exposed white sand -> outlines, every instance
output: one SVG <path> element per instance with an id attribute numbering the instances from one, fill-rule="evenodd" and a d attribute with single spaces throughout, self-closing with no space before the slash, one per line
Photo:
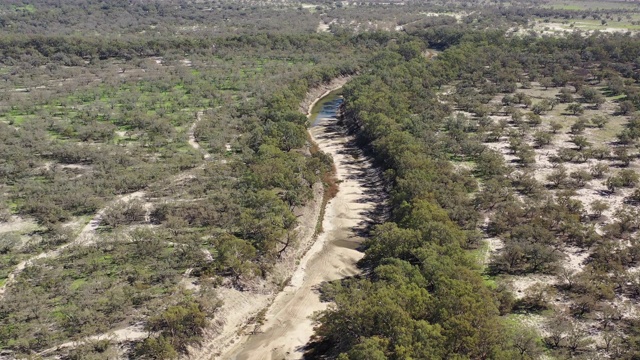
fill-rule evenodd
<path id="1" fill-rule="evenodd" d="M 68 342 L 59 345 L 45 350 L 39 353 L 38 356 L 46 356 L 52 353 L 52 352 L 67 348 L 74 348 L 86 343 L 104 340 L 109 340 L 116 343 L 130 341 L 140 340 L 145 338 L 150 334 L 139 324 L 125 328 L 111 331 L 105 333 L 87 337 L 81 340 Z"/>
<path id="2" fill-rule="evenodd" d="M 11 232 L 23 232 L 37 229 L 38 225 L 33 221 L 24 219 L 18 216 L 12 215 L 7 222 L 0 222 L 0 234 Z"/>
<path id="3" fill-rule="evenodd" d="M 320 21 L 316 30 L 319 33 L 325 32 L 329 32 L 330 25 L 335 22 L 337 21 L 335 19 L 328 23 L 323 22 L 325 21 Z"/>

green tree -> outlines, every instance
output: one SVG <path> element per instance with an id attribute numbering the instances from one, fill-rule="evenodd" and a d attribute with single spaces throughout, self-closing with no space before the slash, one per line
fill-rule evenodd
<path id="1" fill-rule="evenodd" d="M 574 115 L 580 115 L 584 113 L 584 109 L 581 104 L 576 103 L 572 103 L 567 106 L 567 111 Z"/>
<path id="2" fill-rule="evenodd" d="M 542 122 L 540 115 L 533 113 L 528 113 L 527 116 L 528 122 L 530 126 L 535 127 L 539 126 Z"/>
<path id="3" fill-rule="evenodd" d="M 533 136 L 534 142 L 537 147 L 543 147 L 550 144 L 552 140 L 552 135 L 549 133 L 545 131 L 536 131 Z"/>
<path id="4" fill-rule="evenodd" d="M 551 121 L 550 123 L 551 129 L 553 134 L 556 134 L 559 129 L 560 131 L 563 127 L 564 126 L 556 121 Z"/>
<path id="5" fill-rule="evenodd" d="M 617 188 L 624 186 L 622 179 L 616 176 L 610 176 L 605 182 L 605 184 L 608 190 L 612 193 L 614 193 Z"/>
<path id="6" fill-rule="evenodd" d="M 620 178 L 620 183 L 621 181 L 622 186 L 629 187 L 633 187 L 637 184 L 640 179 L 640 177 L 637 172 L 631 169 L 622 169 L 617 175 L 617 177 Z"/>
<path id="7" fill-rule="evenodd" d="M 628 100 L 626 100 L 619 103 L 618 110 L 617 112 L 622 115 L 628 115 L 635 111 L 636 109 L 634 103 Z"/>
<path id="8" fill-rule="evenodd" d="M 551 182 L 555 187 L 560 187 L 566 181 L 567 177 L 568 176 L 566 167 L 562 166 L 558 166 L 555 170 L 551 171 L 553 172 L 547 176 L 547 180 Z"/>
<path id="9" fill-rule="evenodd" d="M 609 204 L 601 200 L 594 200 L 591 204 L 591 209 L 593 213 L 596 218 L 600 218 L 602 216 L 603 212 L 609 209 Z"/>
<path id="10" fill-rule="evenodd" d="M 548 88 L 553 86 L 553 80 L 550 78 L 546 77 L 539 80 L 540 85 L 545 88 L 546 91 Z"/>
<path id="11" fill-rule="evenodd" d="M 342 354 L 337 359 L 352 360 L 387 360 L 388 358 L 386 355 L 388 344 L 388 340 L 387 340 L 374 337 L 365 339 L 360 343 L 356 345 L 349 351 L 347 355 Z"/>
<path id="12" fill-rule="evenodd" d="M 491 150 L 487 150 L 482 153 L 477 160 L 476 168 L 476 172 L 481 176 L 485 177 L 489 177 L 497 175 L 501 175 L 505 173 L 507 169 L 504 161 L 504 157 L 499 153 L 495 151 Z"/>
<path id="13" fill-rule="evenodd" d="M 199 304 L 194 301 L 190 301 L 179 305 L 169 306 L 165 311 L 158 315 L 151 317 L 148 321 L 146 327 L 149 331 L 159 332 L 166 338 L 173 348 L 183 352 L 187 351 L 187 346 L 197 344 L 201 341 L 203 332 L 207 325 L 206 313 L 201 308 Z M 170 349 L 165 342 L 160 339 L 155 343 L 155 348 L 160 348 L 163 352 L 170 353 Z"/>
<path id="14" fill-rule="evenodd" d="M 563 103 L 572 103 L 574 100 L 571 90 L 567 88 L 562 88 L 558 96 L 560 102 Z"/>
<path id="15" fill-rule="evenodd" d="M 578 135 L 583 133 L 586 128 L 586 124 L 587 124 L 586 120 L 582 118 L 579 118 L 571 127 L 571 133 L 575 135 Z"/>
<path id="16" fill-rule="evenodd" d="M 271 137 L 276 141 L 279 148 L 284 151 L 289 151 L 296 148 L 300 148 L 305 144 L 307 137 L 305 128 L 303 126 L 287 121 L 282 121 L 274 124 L 266 134 Z"/>
<path id="17" fill-rule="evenodd" d="M 578 147 L 578 151 L 582 151 L 584 148 L 592 146 L 591 145 L 591 143 L 587 140 L 586 136 L 576 135 L 572 137 L 571 141 Z"/>
<path id="18" fill-rule="evenodd" d="M 629 166 L 629 165 L 631 161 L 631 156 L 630 156 L 627 148 L 625 147 L 618 147 L 614 149 L 614 153 L 618 160 L 622 162 L 623 166 Z"/>
<path id="19" fill-rule="evenodd" d="M 590 172 L 593 177 L 599 179 L 603 177 L 603 175 L 609 172 L 609 166 L 603 163 L 599 162 L 599 163 L 595 164 L 590 167 Z"/>
<path id="20" fill-rule="evenodd" d="M 570 178 L 574 180 L 577 187 L 582 187 L 586 185 L 586 182 L 590 181 L 592 178 L 592 176 L 588 171 L 580 169 L 575 171 L 570 174 Z"/>
<path id="21" fill-rule="evenodd" d="M 157 337 L 150 337 L 146 339 L 141 343 L 136 346 L 135 353 L 137 358 L 144 359 L 162 360 L 167 359 L 177 359 L 179 355 L 172 345 L 170 340 L 161 335 Z"/>
<path id="22" fill-rule="evenodd" d="M 591 119 L 591 123 L 595 126 L 601 129 L 605 127 L 606 125 L 610 120 L 607 116 L 601 115 L 596 115 Z"/>

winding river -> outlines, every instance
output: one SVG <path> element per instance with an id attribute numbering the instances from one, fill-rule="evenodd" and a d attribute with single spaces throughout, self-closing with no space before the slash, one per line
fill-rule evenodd
<path id="1" fill-rule="evenodd" d="M 264 360 L 273 359 L 302 359 L 306 345 L 313 335 L 313 323 L 311 316 L 316 312 L 326 309 L 328 304 L 320 301 L 317 287 L 324 282 L 355 275 L 359 273 L 356 263 L 364 255 L 357 249 L 362 241 L 363 232 L 373 220 L 384 199 L 381 188 L 379 174 L 370 161 L 355 144 L 352 136 L 347 134 L 346 129 L 338 124 L 337 112 L 342 100 L 338 90 L 328 94 L 318 101 L 310 113 L 311 127 L 308 131 L 321 150 L 333 157 L 336 168 L 336 176 L 339 183 L 339 192 L 327 205 L 322 225 L 324 230 L 312 247 L 302 259 L 288 286 L 277 296 L 268 310 L 260 333 L 244 336 L 222 358 L 239 360 L 256 359 Z"/>

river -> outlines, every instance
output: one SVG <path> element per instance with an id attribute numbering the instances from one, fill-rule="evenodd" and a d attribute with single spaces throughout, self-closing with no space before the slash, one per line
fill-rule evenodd
<path id="1" fill-rule="evenodd" d="M 324 282 L 355 275 L 361 271 L 355 265 L 364 254 L 357 250 L 363 239 L 361 235 L 371 222 L 383 200 L 379 172 L 373 167 L 371 162 L 354 143 L 353 137 L 347 133 L 345 128 L 337 124 L 337 109 L 343 101 L 337 90 L 328 94 L 318 101 L 310 113 L 311 127 L 308 131 L 321 150 L 333 157 L 336 168 L 336 177 L 339 183 L 339 192 L 327 205 L 322 225 L 324 230 L 301 261 L 289 284 L 276 298 L 268 310 L 260 333 L 244 336 L 221 358 L 241 360 L 299 359 L 303 357 L 305 345 L 309 342 L 313 334 L 314 323 L 311 318 L 314 313 L 326 309 L 328 304 L 320 301 L 317 288 Z"/>

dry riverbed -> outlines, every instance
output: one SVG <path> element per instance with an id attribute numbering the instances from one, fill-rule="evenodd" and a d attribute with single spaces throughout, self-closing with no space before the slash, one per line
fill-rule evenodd
<path id="1" fill-rule="evenodd" d="M 336 176 L 339 183 L 339 193 L 327 205 L 324 219 L 322 224 L 324 231 L 303 258 L 293 275 L 289 284 L 276 298 L 265 314 L 265 322 L 256 334 L 243 336 L 231 349 L 220 357 L 226 359 L 302 359 L 305 346 L 313 335 L 313 322 L 311 317 L 315 312 L 325 310 L 328 304 L 320 301 L 317 289 L 324 282 L 338 279 L 359 273 L 356 263 L 364 255 L 357 249 L 362 240 L 361 233 L 372 220 L 371 217 L 381 201 L 378 174 L 370 162 L 354 144 L 352 137 L 348 135 L 343 127 L 338 125 L 335 117 L 322 118 L 309 132 L 321 150 L 333 157 L 336 168 Z"/>

